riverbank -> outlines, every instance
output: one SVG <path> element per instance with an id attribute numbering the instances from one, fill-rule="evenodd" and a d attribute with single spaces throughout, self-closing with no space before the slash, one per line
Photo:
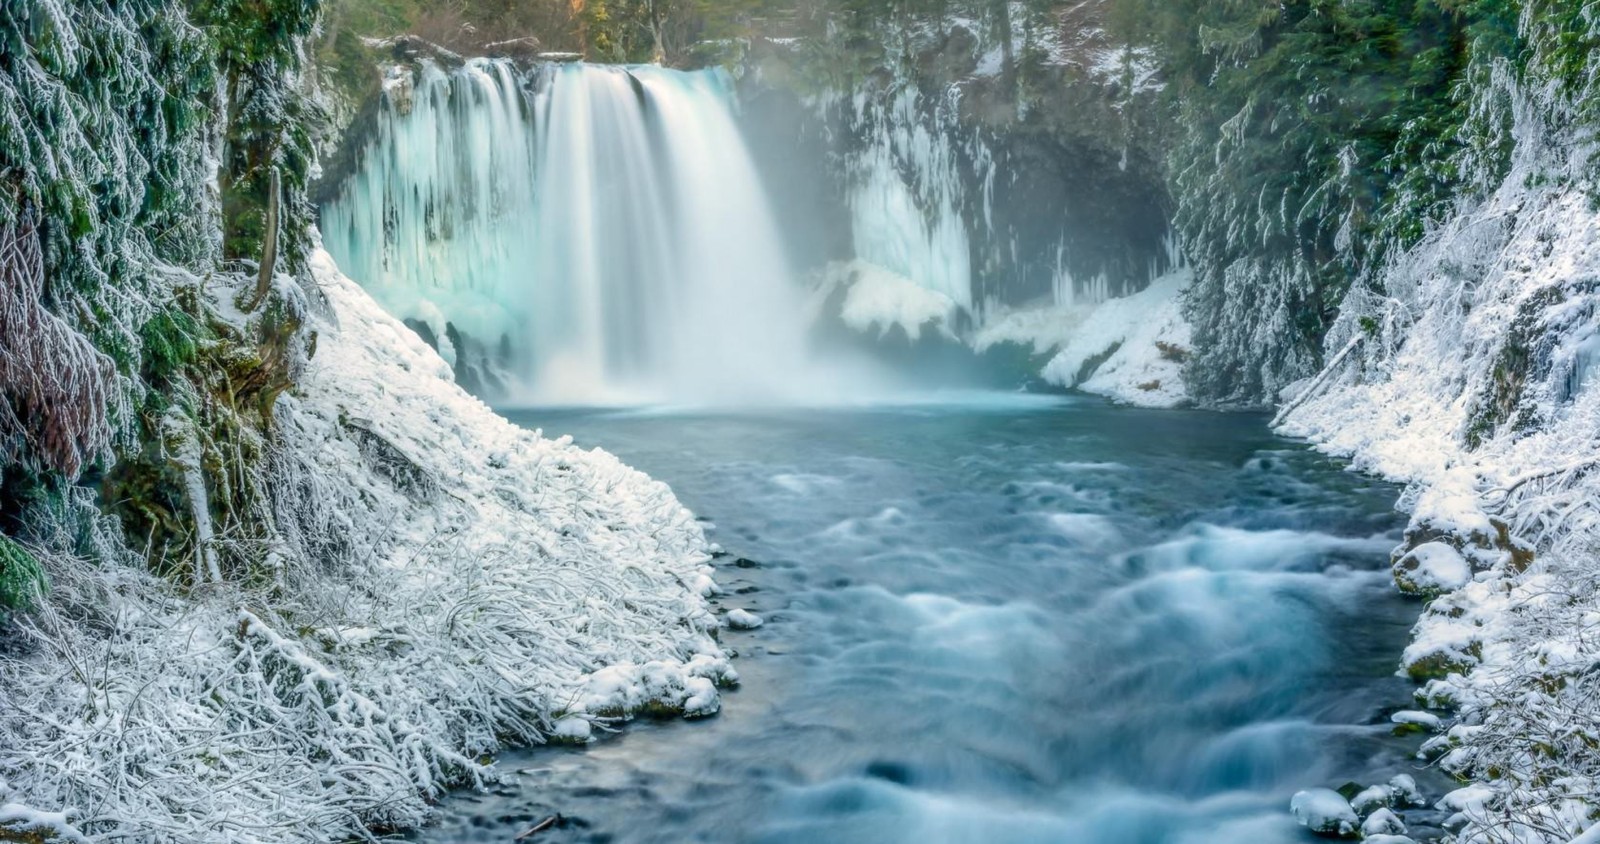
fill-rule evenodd
<path id="1" fill-rule="evenodd" d="M 92 561 L 36 549 L 52 587 L 34 612 L 16 620 L 0 662 L 0 777 L 9 783 L 0 828 L 21 834 L 42 819 L 62 826 L 50 841 L 117 840 L 280 844 L 337 840 L 420 826 L 448 788 L 481 785 L 498 775 L 484 760 L 506 747 L 582 739 L 640 712 L 705 716 L 718 710 L 718 688 L 738 681 L 716 637 L 709 550 L 702 528 L 666 487 L 607 455 L 514 426 L 456 385 L 440 357 L 316 251 L 309 262 L 322 300 L 308 305 L 318 348 L 301 380 L 279 403 L 272 481 L 285 530 L 273 578 L 186 591 L 118 557 Z M 23 806 L 56 807 L 65 817 L 27 814 Z M 220 286 L 209 291 L 222 304 L 236 292 Z"/>
<path id="2" fill-rule="evenodd" d="M 1353 350 L 1283 413 L 1283 431 L 1305 437 L 1327 452 L 1350 457 L 1356 467 L 1409 484 L 1401 505 L 1412 515 L 1406 542 L 1395 552 L 1400 579 L 1432 569 L 1436 576 L 1420 585 L 1430 601 L 1403 660 L 1410 673 L 1425 681 L 1418 699 L 1454 712 L 1430 752 L 1451 773 L 1483 783 L 1461 817 L 1460 842 L 1563 841 L 1591 826 L 1598 773 L 1592 748 L 1600 710 L 1595 704 L 1592 669 L 1600 660 L 1597 550 L 1600 546 L 1600 481 L 1593 456 L 1600 397 L 1592 376 L 1596 333 L 1593 280 L 1600 269 L 1600 220 L 1581 181 L 1547 183 L 1528 175 L 1557 155 L 1573 173 L 1584 168 L 1584 148 L 1550 143 L 1530 126 L 1520 129 L 1517 163 L 1497 190 L 1441 226 L 1390 270 L 1387 281 L 1396 297 L 1367 307 L 1366 328 L 1351 314 L 1341 340 Z"/>

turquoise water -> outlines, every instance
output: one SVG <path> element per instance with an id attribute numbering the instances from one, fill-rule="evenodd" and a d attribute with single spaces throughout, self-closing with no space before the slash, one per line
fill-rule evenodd
<path id="1" fill-rule="evenodd" d="M 1268 433 L 1262 416 L 1121 409 L 1090 400 L 967 396 L 956 402 L 743 414 L 556 410 L 510 412 L 514 421 L 606 448 L 673 487 L 727 552 L 717 560 L 722 608 L 747 607 L 767 620 L 758 631 L 724 633 L 744 682 L 711 721 L 641 721 L 587 749 L 539 749 L 507 755 L 500 764 L 515 775 L 489 793 L 452 797 L 422 841 L 505 841 L 558 812 L 564 822 L 529 839 L 538 842 L 1105 842 L 1117 844 L 1308 841 L 1286 812 L 1293 790 L 1416 773 L 1415 742 L 1390 736 L 1386 714 L 1409 703 L 1411 687 L 1392 673 L 1417 609 L 1393 593 L 1386 560 L 1404 521 L 1391 508 L 1398 491 Z"/>

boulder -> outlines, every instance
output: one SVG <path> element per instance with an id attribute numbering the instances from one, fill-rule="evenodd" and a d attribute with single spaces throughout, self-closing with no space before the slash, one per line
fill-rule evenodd
<path id="1" fill-rule="evenodd" d="M 1316 835 L 1333 838 L 1356 838 L 1360 825 L 1360 820 L 1348 800 L 1331 789 L 1318 788 L 1296 792 L 1291 801 L 1291 812 L 1300 823 Z"/>
<path id="2" fill-rule="evenodd" d="M 1407 831 L 1405 825 L 1395 813 L 1386 807 L 1375 810 L 1363 823 L 1361 829 L 1363 836 L 1368 839 L 1378 835 L 1404 835 Z"/>

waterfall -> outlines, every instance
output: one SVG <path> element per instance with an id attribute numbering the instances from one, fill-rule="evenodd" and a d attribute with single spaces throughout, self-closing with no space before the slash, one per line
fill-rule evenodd
<path id="1" fill-rule="evenodd" d="M 734 119 L 729 77 L 721 70 L 682 72 L 647 66 L 549 65 L 528 78 L 505 61 L 475 60 L 452 72 L 431 65 L 391 80 L 383 112 L 360 169 L 322 215 L 325 245 L 344 268 L 394 314 L 429 327 L 447 358 L 463 354 L 457 340 L 476 342 L 524 387 L 524 398 L 540 402 L 679 401 L 744 402 L 801 398 L 837 384 L 808 354 L 804 303 L 753 163 Z"/>

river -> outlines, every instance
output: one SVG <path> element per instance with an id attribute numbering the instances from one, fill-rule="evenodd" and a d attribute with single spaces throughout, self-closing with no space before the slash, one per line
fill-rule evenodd
<path id="1" fill-rule="evenodd" d="M 1386 565 L 1404 519 L 1392 509 L 1398 490 L 1270 433 L 1262 415 L 1125 409 L 1085 398 L 958 393 L 886 406 L 756 412 L 512 410 L 512 420 L 609 450 L 672 487 L 719 544 L 720 608 L 754 611 L 765 626 L 723 634 L 743 680 L 709 721 L 639 721 L 585 749 L 545 748 L 507 754 L 498 764 L 512 776 L 489 792 L 452 797 L 420 839 L 431 842 L 507 841 L 552 814 L 563 822 L 528 839 L 537 842 L 1105 842 L 1109 844 L 1262 844 L 1307 840 L 1286 810 L 1295 789 L 1416 774 L 1415 740 L 1392 736 L 1387 714 L 1409 702 L 1411 686 L 1393 672 L 1417 609 L 1394 592 Z"/>

